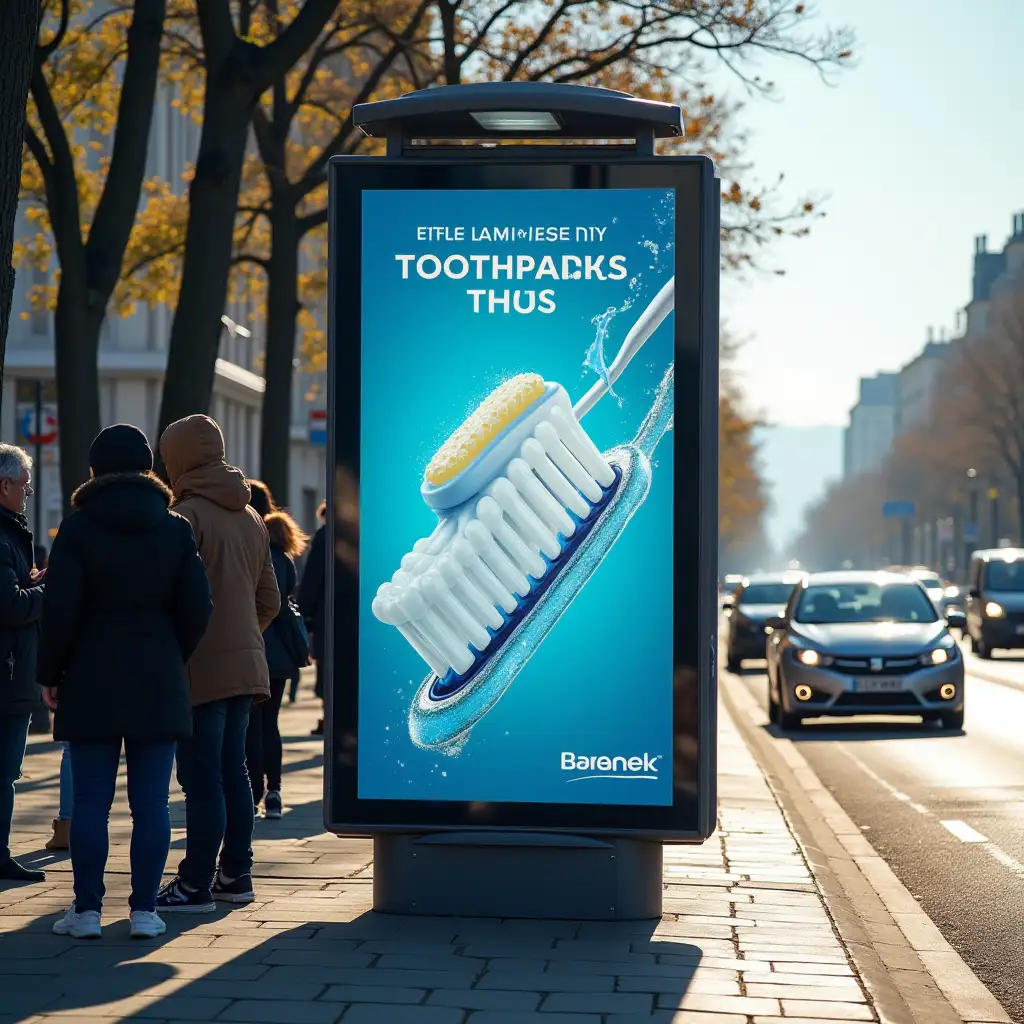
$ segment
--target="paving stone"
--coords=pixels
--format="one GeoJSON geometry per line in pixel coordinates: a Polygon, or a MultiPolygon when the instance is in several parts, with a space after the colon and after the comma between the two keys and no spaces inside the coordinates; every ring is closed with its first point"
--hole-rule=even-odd
{"type": "Polygon", "coordinates": [[[745,1014],[780,1015],[780,1005],[778,1000],[769,998],[752,998],[748,996],[723,996],[698,993],[686,993],[680,996],[664,994],[657,996],[656,1007],[660,1009],[685,1009],[727,1013],[745,1014]]]}
{"type": "Polygon", "coordinates": [[[874,1019],[874,1013],[868,1006],[861,1004],[786,999],[782,1001],[783,1013],[788,1017],[808,1017],[826,1020],[869,1021],[874,1019]]]}
{"type": "Polygon", "coordinates": [[[622,1013],[650,1013],[654,1004],[650,994],[614,992],[599,993],[563,992],[550,994],[544,1000],[540,1008],[542,1012],[622,1013]]]}
{"type": "Polygon", "coordinates": [[[462,1024],[465,1018],[465,1012],[459,1009],[433,1006],[395,1006],[362,1004],[351,1006],[345,1014],[344,1021],[348,1024],[462,1024]]]}
{"type": "Polygon", "coordinates": [[[575,974],[564,972],[519,973],[508,971],[483,973],[474,988],[492,990],[552,992],[587,992],[591,993],[612,992],[614,988],[615,977],[604,975],[575,974]]]}
{"type": "MultiPolygon", "coordinates": [[[[491,1011],[473,1011],[468,1018],[469,1024],[600,1024],[602,1017],[597,1014],[562,1013],[547,1013],[542,1017],[533,1012],[491,1011]]],[[[650,1018],[644,1019],[649,1024],[650,1018]]]]}
{"type": "Polygon", "coordinates": [[[329,987],[320,998],[325,1001],[352,1003],[364,1003],[417,1004],[422,1002],[427,993],[425,989],[406,989],[395,986],[379,987],[367,986],[339,985],[329,987]]]}
{"type": "Polygon", "coordinates": [[[486,961],[482,958],[476,958],[457,955],[454,950],[448,955],[438,955],[443,951],[435,949],[434,956],[382,954],[374,965],[378,969],[391,968],[405,970],[448,971],[453,970],[478,972],[484,969],[486,961]]]}
{"type": "Polygon", "coordinates": [[[837,986],[827,988],[819,986],[773,984],[746,984],[746,990],[749,995],[793,1000],[806,999],[833,1002],[865,1002],[865,996],[857,984],[841,987],[837,986]]]}
{"type": "Polygon", "coordinates": [[[487,1010],[528,1011],[535,1010],[542,1000],[541,992],[509,991],[474,989],[472,990],[438,990],[430,994],[426,1001],[426,1005],[433,1005],[463,1008],[467,1010],[487,1010]]]}
{"type": "Polygon", "coordinates": [[[284,1000],[240,1000],[233,1003],[218,1016],[217,1020],[237,1022],[247,1024],[332,1024],[340,1018],[343,1011],[339,1004],[320,1002],[304,1002],[284,1000]]]}

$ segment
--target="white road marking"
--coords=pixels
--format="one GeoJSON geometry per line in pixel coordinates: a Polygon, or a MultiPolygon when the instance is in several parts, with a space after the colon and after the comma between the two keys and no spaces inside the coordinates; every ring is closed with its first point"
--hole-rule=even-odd
{"type": "Polygon", "coordinates": [[[844,745],[840,744],[837,748],[851,760],[869,777],[898,800],[906,804],[918,813],[927,816],[931,813],[928,808],[912,800],[910,796],[899,790],[872,769],[857,756],[847,749],[844,745]]]}
{"type": "Polygon", "coordinates": [[[969,843],[988,843],[987,837],[983,835],[961,820],[942,820],[940,823],[951,833],[962,842],[969,843]]]}
{"type": "Polygon", "coordinates": [[[984,848],[988,854],[1001,864],[1012,872],[1018,875],[1024,875],[1024,864],[1012,856],[1008,854],[999,847],[993,844],[989,843],[984,848]]]}

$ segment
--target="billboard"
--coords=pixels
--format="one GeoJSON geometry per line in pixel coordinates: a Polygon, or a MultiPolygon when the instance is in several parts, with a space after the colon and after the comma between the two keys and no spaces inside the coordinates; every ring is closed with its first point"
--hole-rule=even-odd
{"type": "Polygon", "coordinates": [[[717,268],[719,184],[709,161],[696,157],[599,160],[551,150],[526,161],[511,152],[498,161],[348,157],[331,161],[328,459],[333,468],[328,536],[335,558],[327,594],[326,826],[342,835],[491,828],[690,839],[708,835],[714,826],[717,428],[717,268]]]}
{"type": "Polygon", "coordinates": [[[670,189],[511,190],[364,191],[362,197],[362,309],[406,311],[403,317],[364,315],[361,327],[361,383],[358,796],[371,799],[672,805],[673,661],[673,299],[674,191],[670,189]],[[653,331],[610,389],[582,416],[573,409],[595,384],[607,384],[617,351],[645,315],[653,331]]]}

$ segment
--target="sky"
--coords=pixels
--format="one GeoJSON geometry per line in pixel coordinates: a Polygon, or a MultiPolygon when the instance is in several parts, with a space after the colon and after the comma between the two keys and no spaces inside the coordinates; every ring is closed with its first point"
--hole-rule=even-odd
{"type": "MultiPolygon", "coordinates": [[[[791,425],[844,424],[856,399],[858,377],[898,368],[922,349],[930,326],[951,336],[958,311],[968,301],[975,235],[988,234],[990,249],[1001,248],[1011,230],[1013,213],[1024,211],[1024,137],[1019,117],[1021,41],[1024,37],[1024,0],[974,0],[967,5],[946,0],[817,0],[815,25],[849,26],[856,32],[855,67],[836,76],[833,87],[822,83],[815,68],[794,60],[763,59],[758,70],[777,84],[777,101],[749,98],[739,118],[751,135],[746,153],[756,178],[768,183],[784,172],[788,197],[823,196],[827,217],[815,222],[810,237],[784,240],[766,254],[765,265],[785,269],[784,277],[766,273],[723,282],[722,309],[724,321],[746,340],[737,364],[751,407],[770,422],[791,425]]],[[[742,87],[723,78],[729,97],[744,99],[742,87]]]]}

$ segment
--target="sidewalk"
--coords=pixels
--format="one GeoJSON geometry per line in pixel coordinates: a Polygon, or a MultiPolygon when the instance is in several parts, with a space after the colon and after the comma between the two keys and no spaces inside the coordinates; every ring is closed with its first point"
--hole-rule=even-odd
{"type": "MultiPolygon", "coordinates": [[[[684,1024],[758,1024],[898,1020],[875,1011],[763,774],[723,707],[720,743],[720,831],[702,847],[666,847],[664,916],[660,923],[616,924],[387,917],[371,913],[372,842],[338,839],[322,832],[320,801],[323,758],[322,744],[308,735],[317,715],[306,686],[303,699],[281,712],[285,747],[284,819],[258,822],[255,842],[258,903],[212,915],[168,917],[168,933],[156,941],[130,942],[126,922],[129,822],[122,778],[112,818],[103,941],[85,943],[51,936],[52,921],[71,899],[70,860],[41,852],[56,805],[60,749],[45,737],[32,737],[17,801],[13,852],[48,871],[46,883],[0,890],[0,1024],[30,1021],[220,1021],[250,1024],[613,1024],[657,1021],[684,1024]]],[[[183,808],[175,786],[172,811],[175,828],[169,865],[173,868],[183,844],[183,808]]]]}

